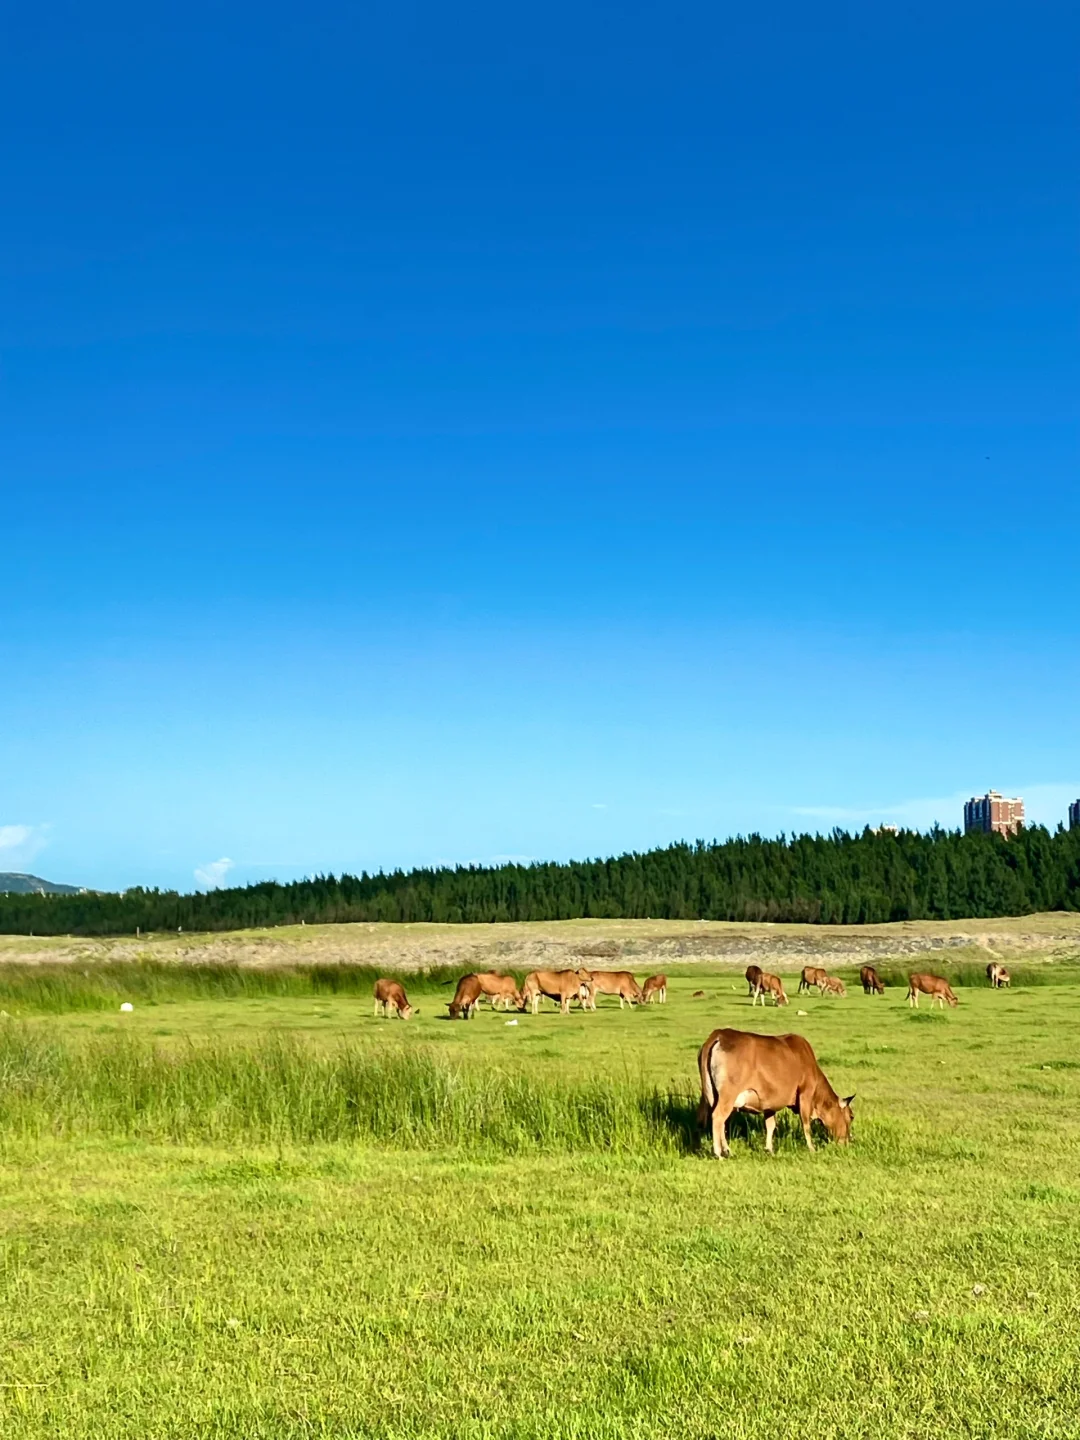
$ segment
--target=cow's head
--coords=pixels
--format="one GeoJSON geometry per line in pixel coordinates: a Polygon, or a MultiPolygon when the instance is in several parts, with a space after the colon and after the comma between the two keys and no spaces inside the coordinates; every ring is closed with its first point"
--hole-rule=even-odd
{"type": "Polygon", "coordinates": [[[945,998],[950,1008],[955,1008],[958,1004],[958,1000],[954,993],[950,989],[946,991],[945,998]]]}
{"type": "Polygon", "coordinates": [[[853,1120],[853,1112],[852,1103],[855,1097],[853,1094],[843,1099],[838,1099],[836,1112],[827,1123],[833,1139],[836,1143],[844,1145],[850,1143],[853,1120]]]}

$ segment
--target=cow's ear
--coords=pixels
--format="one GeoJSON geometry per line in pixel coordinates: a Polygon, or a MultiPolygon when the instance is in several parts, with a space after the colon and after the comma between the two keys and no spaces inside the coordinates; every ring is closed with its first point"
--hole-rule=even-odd
{"type": "Polygon", "coordinates": [[[856,1093],[853,1094],[843,1099],[841,1103],[843,1108],[847,1108],[850,1109],[856,1093]]]}

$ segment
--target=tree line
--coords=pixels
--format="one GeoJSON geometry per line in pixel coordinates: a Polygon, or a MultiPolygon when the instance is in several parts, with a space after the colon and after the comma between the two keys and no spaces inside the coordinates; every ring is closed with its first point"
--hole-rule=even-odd
{"type": "Polygon", "coordinates": [[[0,894],[0,933],[102,935],[173,930],[215,931],[305,923],[374,922],[483,923],[581,918],[649,918],[861,924],[920,919],[988,918],[1053,910],[1080,910],[1080,831],[1028,826],[1011,838],[943,830],[801,835],[768,839],[755,835],[714,842],[683,843],[603,860],[431,868],[358,875],[322,876],[290,883],[269,882],[186,894],[137,887],[122,893],[91,892],[74,895],[0,894]]]}

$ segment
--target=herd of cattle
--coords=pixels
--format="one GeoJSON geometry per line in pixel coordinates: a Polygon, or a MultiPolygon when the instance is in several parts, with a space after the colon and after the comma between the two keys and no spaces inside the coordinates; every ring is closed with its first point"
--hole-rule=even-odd
{"type": "MultiPolygon", "coordinates": [[[[728,1028],[714,1030],[699,1051],[701,1098],[697,1117],[702,1129],[711,1129],[714,1152],[719,1159],[730,1155],[725,1126],[733,1111],[742,1110],[764,1115],[767,1152],[773,1153],[777,1111],[788,1108],[798,1114],[808,1149],[814,1150],[810,1123],[817,1118],[837,1143],[847,1144],[851,1135],[853,1095],[840,1100],[821,1070],[811,1045],[800,1035],[765,1036],[728,1028]]],[[[494,973],[472,973],[462,977],[448,1006],[451,1019],[471,1019],[485,997],[492,1007],[537,1012],[542,998],[550,998],[566,1015],[574,1001],[583,1009],[595,1010],[598,993],[618,997],[620,1006],[666,1002],[667,976],[657,973],[640,985],[629,972],[566,969],[558,971],[532,971],[520,988],[513,977],[494,973]]],[[[917,1008],[921,994],[943,1007],[956,1007],[958,1000],[944,977],[915,972],[908,977],[908,1004],[917,1008]]],[[[408,1019],[414,1012],[399,981],[382,978],[375,983],[375,1014],[408,1019]]],[[[789,1004],[781,978],[750,964],[745,973],[753,1006],[771,995],[776,1006],[789,1004]]],[[[844,984],[820,967],[803,968],[797,993],[816,989],[820,995],[846,995],[844,984]]],[[[866,965],[859,972],[864,994],[885,994],[885,988],[874,967],[866,965]]],[[[1010,986],[1011,977],[1005,966],[991,962],[986,968],[988,982],[996,989],[1010,986]]]]}

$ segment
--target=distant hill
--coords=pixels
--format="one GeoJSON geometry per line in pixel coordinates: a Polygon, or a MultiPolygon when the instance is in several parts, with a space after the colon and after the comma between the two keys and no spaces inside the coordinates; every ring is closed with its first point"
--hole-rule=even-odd
{"type": "Polygon", "coordinates": [[[18,873],[0,872],[0,893],[23,894],[49,894],[76,895],[83,892],[81,887],[55,883],[33,875],[18,873]]]}

